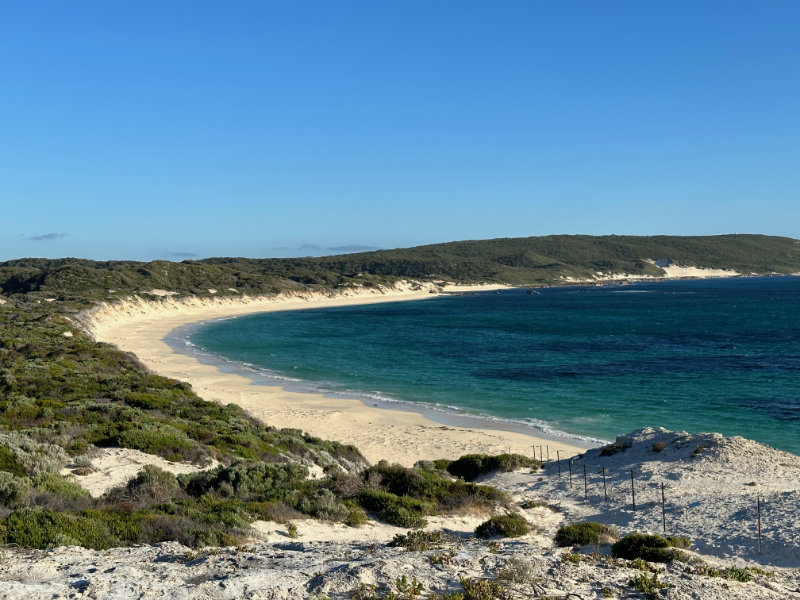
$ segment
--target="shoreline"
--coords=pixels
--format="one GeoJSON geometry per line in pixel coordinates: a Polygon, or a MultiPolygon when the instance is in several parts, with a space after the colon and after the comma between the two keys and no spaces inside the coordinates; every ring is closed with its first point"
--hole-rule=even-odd
{"type": "Polygon", "coordinates": [[[473,428],[522,434],[550,444],[575,444],[583,451],[612,442],[556,430],[549,431],[545,427],[486,414],[465,412],[456,407],[418,402],[413,402],[352,391],[335,391],[318,387],[315,382],[299,379],[295,379],[272,373],[268,370],[224,358],[200,349],[185,346],[191,332],[209,322],[225,319],[195,321],[172,330],[163,340],[175,353],[189,356],[201,363],[216,368],[223,374],[239,375],[248,379],[255,385],[280,388],[290,394],[322,396],[331,400],[357,400],[366,408],[377,408],[383,410],[418,413],[427,419],[440,425],[464,428],[473,428]]]}
{"type": "MultiPolygon", "coordinates": [[[[283,294],[271,297],[161,299],[153,302],[136,297],[114,304],[100,305],[84,314],[84,324],[96,341],[106,342],[135,355],[148,369],[163,376],[188,382],[200,398],[225,404],[234,403],[268,426],[301,429],[314,436],[356,446],[371,464],[383,459],[409,466],[418,460],[451,459],[470,453],[496,454],[510,451],[530,456],[534,445],[569,456],[581,453],[598,444],[576,439],[563,438],[520,424],[476,416],[440,412],[428,407],[363,401],[354,397],[336,397],[323,393],[291,391],[274,382],[266,384],[236,368],[221,370],[219,364],[210,364],[175,347],[175,330],[201,322],[263,312],[307,309],[401,301],[413,301],[436,297],[436,287],[402,282],[394,289],[351,290],[336,294],[314,292],[302,294],[283,294]]],[[[511,286],[452,286],[446,292],[505,290],[511,286]]]]}

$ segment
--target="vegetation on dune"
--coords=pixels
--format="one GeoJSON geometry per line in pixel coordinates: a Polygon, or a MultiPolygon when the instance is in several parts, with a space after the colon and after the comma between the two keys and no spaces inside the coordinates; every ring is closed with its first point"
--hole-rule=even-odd
{"type": "Polygon", "coordinates": [[[271,294],[287,290],[300,290],[309,287],[339,288],[388,284],[399,278],[429,281],[492,282],[523,285],[559,283],[565,278],[593,278],[599,273],[660,276],[663,270],[647,260],[661,260],[680,265],[733,270],[744,273],[800,273],[800,242],[790,238],[737,234],[704,237],[655,236],[649,237],[564,235],[457,242],[318,258],[273,259],[221,258],[175,262],[94,261],[81,259],[21,259],[0,263],[0,289],[4,295],[55,298],[61,300],[106,300],[146,293],[155,288],[188,294],[209,295],[210,288],[220,295],[247,294],[271,294]]]}
{"type": "Polygon", "coordinates": [[[388,522],[414,527],[424,522],[424,515],[494,506],[506,497],[490,487],[470,485],[436,469],[407,469],[382,463],[369,469],[357,448],[315,438],[297,430],[266,427],[234,405],[224,406],[198,398],[188,385],[148,373],[134,358],[107,345],[95,343],[67,318],[46,304],[0,305],[0,542],[43,548],[68,542],[98,548],[124,544],[177,540],[190,545],[229,544],[238,541],[255,518],[287,521],[302,515],[359,525],[366,520],[365,510],[388,522]],[[123,447],[198,465],[220,462],[218,468],[179,478],[150,466],[125,486],[96,499],[58,473],[70,461],[88,465],[82,455],[96,447],[123,447]],[[322,465],[329,477],[312,481],[304,464],[322,465]]]}
{"type": "Polygon", "coordinates": [[[476,528],[475,533],[477,537],[488,538],[497,536],[508,537],[519,537],[527,534],[530,530],[530,526],[524,517],[518,513],[494,516],[481,524],[476,528]]]}
{"type": "Polygon", "coordinates": [[[599,523],[589,521],[561,526],[558,530],[555,537],[555,541],[557,545],[562,547],[577,546],[583,546],[602,543],[605,540],[616,539],[616,532],[613,527],[599,523]]]}
{"type": "Polygon", "coordinates": [[[668,562],[676,557],[676,548],[688,548],[691,543],[689,539],[684,537],[675,537],[665,538],[659,535],[635,533],[625,536],[612,545],[612,556],[631,560],[638,559],[654,562],[668,562]]]}
{"type": "MultiPolygon", "coordinates": [[[[800,272],[800,242],[785,238],[740,235],[703,238],[556,236],[462,242],[323,258],[267,259],[220,258],[180,262],[93,261],[78,259],[24,259],[0,263],[0,542],[42,548],[63,544],[78,544],[95,548],[173,540],[193,546],[239,543],[254,518],[288,522],[304,515],[359,526],[369,515],[410,529],[423,525],[428,514],[482,512],[508,503],[503,492],[468,482],[495,470],[538,469],[541,463],[518,455],[469,455],[455,461],[425,461],[410,469],[383,462],[368,468],[357,448],[312,437],[298,430],[266,427],[235,405],[224,406],[200,399],[187,384],[150,374],[134,357],[92,340],[76,322],[76,313],[100,301],[113,301],[162,289],[182,295],[273,294],[286,291],[335,290],[391,284],[402,278],[434,282],[541,284],[594,276],[597,272],[660,275],[661,269],[643,259],[666,259],[678,264],[764,273],[800,272]],[[86,454],[104,447],[129,448],[173,460],[216,468],[178,477],[149,466],[131,481],[96,500],[60,471],[69,463],[76,474],[92,471],[86,454]],[[309,465],[323,467],[325,478],[308,479],[309,465]]],[[[511,515],[488,521],[484,530],[505,535],[518,531],[511,515]]],[[[620,553],[641,553],[634,541],[618,547],[620,553]]],[[[464,597],[479,597],[480,590],[465,587],[464,597]]],[[[644,544],[659,556],[669,548],[644,544]]]]}
{"type": "Polygon", "coordinates": [[[542,466],[541,461],[518,454],[506,454],[493,456],[482,454],[473,454],[465,455],[456,460],[449,463],[446,467],[447,472],[466,481],[473,481],[483,475],[499,471],[506,472],[522,469],[539,470],[542,466]]]}

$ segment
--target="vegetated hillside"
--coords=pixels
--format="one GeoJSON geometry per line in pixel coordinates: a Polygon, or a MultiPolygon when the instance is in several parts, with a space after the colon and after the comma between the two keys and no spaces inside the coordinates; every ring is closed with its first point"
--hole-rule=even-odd
{"type": "MultiPolygon", "coordinates": [[[[424,526],[426,515],[455,510],[491,510],[507,501],[505,494],[489,487],[450,479],[447,460],[416,469],[379,464],[369,468],[357,448],[316,438],[294,429],[275,429],[256,420],[235,404],[222,405],[199,398],[187,384],[149,373],[132,357],[108,345],[95,342],[72,322],[60,303],[25,302],[17,298],[0,305],[0,545],[45,548],[60,545],[81,545],[96,548],[174,540],[193,546],[237,544],[245,538],[250,524],[255,519],[282,521],[307,516],[358,526],[366,521],[366,510],[381,520],[404,527],[424,526]],[[91,473],[91,458],[104,448],[123,448],[207,467],[219,465],[209,470],[177,476],[149,466],[131,481],[94,499],[62,470],[67,465],[77,477],[91,473]],[[309,478],[311,467],[324,477],[309,478]]],[[[505,462],[533,467],[539,464],[523,457],[507,457],[505,462]]]]}
{"type": "Polygon", "coordinates": [[[697,237],[657,236],[653,237],[558,235],[554,236],[455,242],[395,250],[380,251],[316,259],[324,269],[338,272],[365,273],[424,279],[445,279],[457,281],[487,281],[522,284],[533,283],[557,283],[562,277],[591,278],[598,272],[658,276],[664,274],[662,270],[645,260],[666,259],[678,265],[733,270],[744,273],[791,273],[800,271],[800,241],[788,238],[753,235],[732,235],[697,237]]]}
{"type": "Polygon", "coordinates": [[[452,281],[462,283],[491,282],[523,285],[557,283],[565,278],[592,278],[599,271],[607,274],[662,275],[662,269],[646,261],[664,259],[679,265],[734,270],[743,273],[800,273],[800,241],[789,238],[739,234],[698,237],[662,236],[645,237],[564,235],[457,242],[318,258],[271,259],[223,258],[174,262],[95,261],[80,259],[22,259],[0,263],[0,291],[5,295],[40,293],[61,299],[107,299],[109,294],[122,295],[145,292],[154,288],[205,295],[211,288],[221,294],[244,293],[271,293],[310,286],[339,287],[387,283],[396,278],[452,281]]]}

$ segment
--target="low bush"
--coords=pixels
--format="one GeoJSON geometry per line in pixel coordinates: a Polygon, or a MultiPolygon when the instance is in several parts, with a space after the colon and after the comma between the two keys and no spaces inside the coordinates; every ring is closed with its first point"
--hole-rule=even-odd
{"type": "Polygon", "coordinates": [[[460,582],[464,591],[463,600],[511,600],[512,596],[510,591],[499,581],[486,579],[477,579],[461,578],[460,582]]]}
{"type": "Polygon", "coordinates": [[[47,510],[25,508],[14,512],[2,519],[0,530],[0,538],[4,544],[17,544],[23,547],[45,549],[63,545],[77,545],[97,549],[103,549],[119,544],[117,540],[102,522],[83,516],[47,510]]]}
{"type": "Polygon", "coordinates": [[[615,537],[615,533],[614,529],[606,525],[595,522],[581,522],[560,527],[557,532],[555,538],[556,544],[561,547],[578,546],[582,546],[601,543],[601,536],[615,537]]]}
{"type": "Polygon", "coordinates": [[[185,487],[189,494],[196,497],[211,493],[225,497],[235,497],[244,501],[258,501],[283,500],[290,491],[301,489],[310,489],[307,483],[308,469],[296,463],[263,463],[239,463],[226,467],[219,467],[213,470],[195,474],[181,476],[179,480],[185,487]]]}
{"type": "Polygon", "coordinates": [[[415,529],[424,527],[428,522],[423,518],[425,514],[430,512],[431,506],[417,499],[406,496],[399,496],[390,492],[372,489],[364,491],[359,495],[358,500],[364,509],[375,512],[380,520],[393,525],[415,529]]]}
{"type": "Polygon", "coordinates": [[[619,443],[615,442],[606,446],[601,449],[600,456],[611,456],[615,454],[626,450],[632,446],[628,444],[619,443]]]}
{"type": "Polygon", "coordinates": [[[152,465],[146,465],[135,477],[128,481],[126,485],[113,489],[106,493],[105,500],[110,503],[125,502],[130,502],[139,506],[143,506],[154,503],[162,503],[183,495],[175,475],[152,465]]]}
{"type": "Polygon", "coordinates": [[[476,509],[481,510],[490,508],[499,503],[507,503],[507,494],[490,486],[472,484],[459,480],[455,480],[437,470],[410,469],[399,465],[391,465],[384,460],[362,472],[362,478],[364,485],[400,496],[413,498],[424,502],[431,506],[431,514],[443,512],[456,512],[476,509]]]}
{"type": "Polygon", "coordinates": [[[498,573],[498,579],[502,581],[507,581],[519,584],[533,585],[536,581],[536,571],[531,561],[520,558],[511,557],[507,560],[505,565],[498,573]]]}
{"type": "Polygon", "coordinates": [[[483,475],[497,471],[507,472],[523,468],[534,469],[540,469],[542,465],[540,461],[517,454],[506,454],[495,455],[475,454],[465,455],[447,465],[446,469],[452,475],[467,481],[473,481],[483,475]]]}
{"type": "Polygon", "coordinates": [[[402,547],[410,551],[425,551],[433,549],[438,549],[450,544],[458,542],[459,538],[453,535],[438,530],[436,531],[411,531],[406,534],[398,534],[389,542],[388,546],[393,547],[402,547]]]}
{"type": "Polygon", "coordinates": [[[639,558],[647,561],[656,562],[669,562],[673,557],[673,553],[669,548],[669,544],[666,539],[658,535],[645,534],[639,533],[634,533],[624,537],[612,545],[612,555],[617,558],[621,558],[632,560],[639,558]]]}
{"type": "Polygon", "coordinates": [[[666,540],[668,545],[673,548],[687,549],[691,546],[691,542],[690,538],[686,537],[674,536],[670,536],[666,538],[666,540]]]}
{"type": "Polygon", "coordinates": [[[13,508],[21,504],[23,504],[29,493],[31,488],[30,480],[24,477],[18,477],[9,472],[4,471],[0,471],[0,504],[13,508]]]}
{"type": "Polygon", "coordinates": [[[731,579],[739,582],[746,583],[752,580],[752,576],[748,569],[744,568],[740,568],[735,566],[732,566],[722,571],[722,576],[728,579],[731,579]]]}
{"type": "Polygon", "coordinates": [[[657,573],[653,573],[651,578],[645,573],[640,573],[627,582],[631,587],[644,594],[645,597],[654,599],[658,596],[660,588],[661,589],[669,586],[658,581],[657,573]]]}
{"type": "Polygon", "coordinates": [[[519,537],[526,534],[530,531],[530,526],[524,517],[518,513],[514,513],[506,515],[495,516],[481,524],[476,528],[475,533],[478,537],[484,538],[488,538],[496,536],[511,537],[519,537]]]}

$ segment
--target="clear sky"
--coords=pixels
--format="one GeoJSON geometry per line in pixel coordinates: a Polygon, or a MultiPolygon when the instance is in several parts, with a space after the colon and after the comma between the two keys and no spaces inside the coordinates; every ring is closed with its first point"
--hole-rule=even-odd
{"type": "Polygon", "coordinates": [[[0,0],[0,260],[29,256],[151,260],[217,256],[260,257],[333,253],[358,247],[389,248],[454,240],[567,233],[692,235],[743,232],[800,237],[800,2],[793,0],[523,0],[215,1],[0,0]]]}

